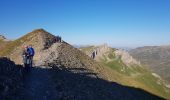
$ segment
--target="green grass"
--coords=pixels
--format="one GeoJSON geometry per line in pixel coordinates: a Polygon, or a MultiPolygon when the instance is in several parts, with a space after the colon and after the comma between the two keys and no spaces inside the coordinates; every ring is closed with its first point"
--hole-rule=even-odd
{"type": "MultiPolygon", "coordinates": [[[[147,90],[151,90],[163,97],[168,98],[170,98],[170,93],[166,93],[164,88],[167,88],[162,84],[159,85],[157,82],[159,80],[151,74],[152,73],[147,70],[143,68],[142,68],[139,66],[138,65],[130,66],[130,68],[127,68],[129,67],[125,65],[120,59],[106,63],[105,61],[107,60],[103,59],[103,63],[107,66],[118,72],[123,75],[128,76],[131,78],[132,78],[138,82],[142,84],[147,88],[149,89],[147,90]],[[136,74],[139,75],[135,77],[131,77],[131,74],[136,74]],[[121,70],[124,66],[124,70],[126,71],[121,71],[121,70]]],[[[126,83],[129,84],[131,83],[126,83]]]]}
{"type": "Polygon", "coordinates": [[[111,53],[109,53],[108,56],[109,59],[114,59],[115,58],[115,54],[111,53]]]}
{"type": "MultiPolygon", "coordinates": [[[[133,74],[137,74],[137,76],[133,78],[135,80],[142,84],[148,88],[148,90],[153,90],[155,94],[156,93],[159,94],[161,96],[166,98],[170,98],[170,93],[166,93],[165,90],[166,87],[162,84],[159,85],[157,82],[159,80],[151,74],[152,73],[147,70],[143,68],[138,65],[133,65],[129,67],[122,62],[120,58],[118,59],[110,62],[106,62],[106,59],[103,59],[102,62],[107,66],[118,72],[123,75],[128,76],[131,78],[132,78],[131,75],[133,74]],[[121,68],[122,70],[124,66],[124,71],[121,71],[121,68]]],[[[114,58],[114,56],[112,55],[110,56],[109,54],[110,57],[108,58],[114,58]]],[[[105,56],[104,58],[106,58],[105,56]]],[[[128,82],[127,84],[129,84],[128,82]]]]}
{"type": "Polygon", "coordinates": [[[170,91],[168,92],[165,91],[165,87],[166,88],[162,83],[161,81],[160,84],[157,83],[158,79],[152,75],[151,74],[150,72],[146,72],[140,76],[135,78],[135,80],[136,80],[144,84],[154,90],[156,90],[154,91],[158,93],[163,97],[170,98],[170,91]]]}
{"type": "Polygon", "coordinates": [[[88,52],[92,51],[95,47],[93,46],[90,46],[86,47],[81,47],[80,49],[84,52],[88,52]]]}

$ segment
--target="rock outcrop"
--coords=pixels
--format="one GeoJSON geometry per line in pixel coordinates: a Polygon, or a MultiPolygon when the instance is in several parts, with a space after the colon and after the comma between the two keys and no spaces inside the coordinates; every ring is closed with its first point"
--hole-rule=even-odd
{"type": "Polygon", "coordinates": [[[120,56],[122,61],[123,61],[123,63],[129,66],[132,65],[139,65],[140,66],[141,65],[140,62],[135,59],[127,52],[123,50],[119,49],[115,51],[115,56],[120,56]]]}
{"type": "MultiPolygon", "coordinates": [[[[124,62],[123,63],[129,66],[132,65],[139,65],[140,67],[140,62],[133,58],[127,51],[120,49],[114,49],[114,50],[106,44],[102,44],[104,45],[96,46],[91,46],[90,49],[85,51],[86,54],[97,61],[101,61],[99,60],[104,59],[105,56],[107,60],[114,60],[112,59],[111,59],[107,56],[110,54],[116,55],[114,56],[117,58],[122,58],[120,59],[124,62]]],[[[82,50],[81,48],[80,50],[82,50]]]]}
{"type": "Polygon", "coordinates": [[[110,51],[111,51],[111,50],[110,46],[109,48],[107,44],[102,44],[104,45],[96,46],[90,46],[89,49],[85,50],[82,49],[84,48],[80,48],[80,50],[84,50],[82,51],[84,52],[90,57],[96,60],[100,60],[98,59],[100,58],[104,55],[102,54],[105,54],[110,51]]]}

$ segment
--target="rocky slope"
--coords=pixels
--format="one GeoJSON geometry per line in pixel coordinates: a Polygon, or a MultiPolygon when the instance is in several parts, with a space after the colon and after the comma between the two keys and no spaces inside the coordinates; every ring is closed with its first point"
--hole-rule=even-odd
{"type": "Polygon", "coordinates": [[[170,46],[149,46],[145,47],[142,47],[131,50],[130,53],[133,57],[139,60],[140,60],[141,64],[142,64],[147,68],[151,70],[153,72],[157,74],[170,83],[170,59],[169,61],[170,55],[170,46]]]}
{"type": "MultiPolygon", "coordinates": [[[[92,100],[96,99],[99,100],[108,99],[106,100],[118,99],[123,100],[125,96],[128,97],[129,100],[134,99],[145,99],[143,98],[149,99],[147,98],[156,99],[162,99],[160,98],[155,97],[152,95],[147,93],[142,90],[128,86],[126,86],[116,83],[117,82],[121,83],[120,77],[123,78],[121,79],[126,78],[118,75],[121,75],[115,71],[111,70],[111,68],[105,66],[95,61],[91,58],[79,50],[73,47],[67,43],[63,42],[64,43],[55,43],[48,49],[44,51],[44,55],[42,55],[42,59],[41,63],[42,65],[51,67],[58,72],[53,76],[55,81],[56,81],[56,89],[58,90],[59,94],[58,94],[60,99],[73,100],[92,100]],[[122,93],[124,90],[123,94],[122,93]],[[123,96],[121,97],[122,94],[123,96]]],[[[134,82],[130,80],[129,82],[134,82]]]]}
{"type": "Polygon", "coordinates": [[[13,96],[15,95],[17,89],[19,89],[22,85],[22,81],[24,73],[22,72],[24,72],[22,66],[18,65],[14,65],[16,64],[10,60],[6,58],[0,58],[0,99],[3,100],[8,100],[13,96]]]}

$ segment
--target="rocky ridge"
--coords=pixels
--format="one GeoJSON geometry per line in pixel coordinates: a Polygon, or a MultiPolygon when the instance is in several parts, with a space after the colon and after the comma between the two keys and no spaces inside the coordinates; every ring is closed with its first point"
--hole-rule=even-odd
{"type": "Polygon", "coordinates": [[[118,49],[120,50],[116,50],[115,52],[115,56],[118,56],[116,57],[121,56],[121,60],[124,61],[122,62],[129,66],[132,65],[137,65],[141,66],[140,62],[133,58],[129,53],[124,50],[118,49]]]}

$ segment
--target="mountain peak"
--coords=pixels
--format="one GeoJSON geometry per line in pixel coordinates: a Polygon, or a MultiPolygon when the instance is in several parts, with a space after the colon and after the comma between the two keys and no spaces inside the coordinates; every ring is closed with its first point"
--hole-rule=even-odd
{"type": "Polygon", "coordinates": [[[27,37],[27,41],[29,37],[31,41],[33,42],[38,41],[40,41],[44,43],[43,45],[45,46],[50,45],[55,41],[56,37],[56,36],[52,34],[41,28],[40,29],[36,29],[24,36],[25,37],[27,37]],[[32,41],[33,39],[34,37],[35,39],[35,41],[32,41]]]}
{"type": "Polygon", "coordinates": [[[36,29],[27,34],[28,35],[46,35],[44,36],[48,35],[52,35],[50,33],[45,30],[41,28],[40,29],[36,29]]]}
{"type": "Polygon", "coordinates": [[[38,29],[36,29],[32,31],[33,33],[42,32],[48,32],[42,28],[38,29]]]}
{"type": "MultiPolygon", "coordinates": [[[[48,32],[43,29],[37,29],[35,30],[34,30],[25,35],[18,39],[14,40],[4,47],[4,49],[0,52],[0,56],[6,56],[10,58],[12,58],[10,59],[16,62],[14,63],[21,64],[22,62],[22,58],[20,57],[21,58],[16,58],[17,55],[21,55],[22,49],[24,46],[28,45],[32,45],[36,52],[40,52],[43,50],[48,49],[54,42],[55,44],[56,38],[57,37],[48,32]]],[[[39,60],[40,59],[40,55],[37,53],[37,55],[35,55],[35,60],[39,60]]]]}

